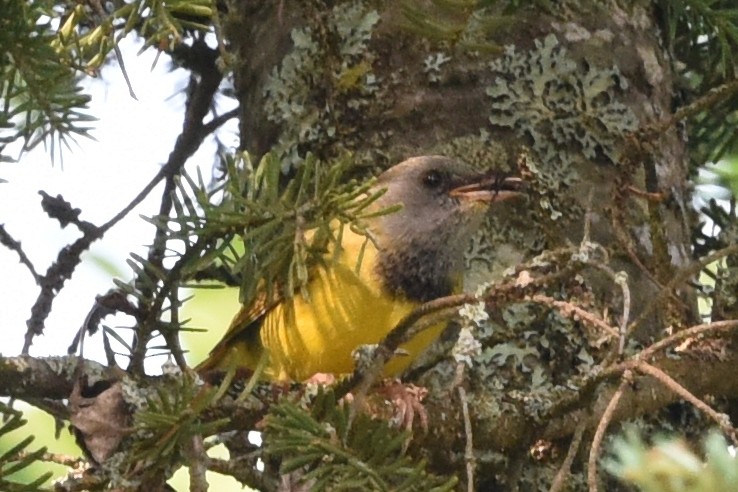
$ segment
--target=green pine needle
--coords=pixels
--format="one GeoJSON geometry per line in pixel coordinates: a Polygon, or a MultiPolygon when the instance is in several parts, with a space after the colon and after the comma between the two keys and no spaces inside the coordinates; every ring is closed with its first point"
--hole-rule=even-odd
{"type": "Polygon", "coordinates": [[[425,470],[426,463],[405,453],[405,444],[410,436],[410,431],[401,432],[389,426],[387,422],[373,418],[363,413],[352,415],[350,405],[337,402],[333,392],[320,390],[313,402],[311,410],[306,410],[291,402],[284,402],[273,407],[265,420],[264,449],[266,454],[281,461],[281,474],[294,473],[302,483],[309,484],[311,490],[378,490],[409,491],[452,490],[457,484],[456,477],[444,477],[431,474],[425,470]]]}

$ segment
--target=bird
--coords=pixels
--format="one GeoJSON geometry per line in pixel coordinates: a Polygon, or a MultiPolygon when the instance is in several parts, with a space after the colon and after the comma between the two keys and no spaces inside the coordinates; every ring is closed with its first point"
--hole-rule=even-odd
{"type": "MultiPolygon", "coordinates": [[[[378,177],[372,190],[384,192],[372,205],[374,211],[398,205],[400,210],[385,214],[375,214],[366,220],[367,235],[343,227],[340,244],[326,252],[326,260],[312,267],[306,288],[307,297],[300,294],[266,303],[263,296],[252,305],[244,305],[234,318],[224,337],[197,368],[199,373],[232,368],[263,369],[263,377],[273,381],[305,381],[317,374],[343,375],[353,372],[355,361],[352,355],[358,347],[379,343],[403,318],[425,302],[459,292],[463,273],[463,253],[492,203],[501,202],[520,195],[520,179],[483,172],[458,159],[436,155],[424,155],[410,158],[389,168],[378,177]]],[[[393,357],[385,366],[382,374],[386,377],[399,375],[426,348],[438,337],[447,323],[439,323],[424,330],[399,348],[402,356],[393,357]]]]}

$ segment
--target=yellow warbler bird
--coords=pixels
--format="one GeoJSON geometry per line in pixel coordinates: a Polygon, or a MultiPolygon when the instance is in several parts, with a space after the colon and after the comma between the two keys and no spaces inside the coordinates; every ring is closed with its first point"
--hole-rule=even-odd
{"type": "MultiPolygon", "coordinates": [[[[353,350],[362,345],[379,343],[403,317],[425,302],[457,292],[461,283],[463,252],[489,205],[516,196],[519,182],[518,178],[496,179],[456,160],[439,156],[422,156],[409,159],[392,167],[379,176],[375,188],[387,190],[372,206],[376,210],[399,204],[400,211],[374,217],[365,221],[373,240],[344,228],[341,244],[326,253],[328,259],[312,269],[307,287],[307,299],[298,294],[269,305],[259,302],[252,306],[243,306],[224,337],[197,370],[202,371],[240,367],[254,369],[261,363],[266,364],[264,374],[268,379],[302,381],[318,373],[346,374],[354,370],[353,350]]],[[[441,323],[422,332],[401,347],[409,356],[394,357],[383,369],[386,376],[398,374],[439,335],[445,324],[441,323]]]]}

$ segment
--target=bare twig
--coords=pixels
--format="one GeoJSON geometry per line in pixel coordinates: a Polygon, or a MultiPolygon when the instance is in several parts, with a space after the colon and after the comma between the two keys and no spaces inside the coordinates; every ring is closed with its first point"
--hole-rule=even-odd
{"type": "Polygon", "coordinates": [[[101,231],[93,226],[83,232],[83,236],[60,251],[55,262],[51,264],[44,275],[38,279],[38,284],[41,288],[38,296],[31,309],[31,317],[26,321],[27,327],[22,354],[28,354],[34,338],[43,333],[44,323],[51,310],[54,299],[65,283],[71,277],[81,260],[81,255],[88,250],[91,244],[102,236],[101,231]]]}
{"type": "Polygon", "coordinates": [[[131,212],[138,204],[142,202],[163,178],[165,174],[166,165],[157,174],[134,198],[131,202],[106,223],[99,227],[84,221],[76,221],[75,225],[83,232],[83,236],[61,250],[57,256],[56,261],[48,268],[46,273],[37,279],[37,284],[41,286],[41,290],[31,310],[31,316],[27,322],[28,329],[26,335],[22,354],[27,354],[34,337],[42,333],[45,321],[51,310],[54,299],[63,286],[66,280],[72,276],[81,259],[81,255],[88,250],[91,244],[102,237],[111,228],[131,212]]]}
{"type": "Polygon", "coordinates": [[[207,465],[208,458],[205,451],[202,436],[196,435],[191,438],[190,445],[186,451],[187,452],[190,482],[190,492],[207,492],[209,487],[206,477],[207,465]]]}
{"type": "Polygon", "coordinates": [[[645,138],[652,138],[663,133],[677,123],[685,119],[695,115],[716,104],[720,101],[738,92],[738,79],[725,83],[708,91],[706,94],[687,105],[680,108],[670,117],[653,124],[640,131],[645,138]]]}
{"type": "MultiPolygon", "coordinates": [[[[437,299],[424,303],[406,316],[392,329],[376,348],[368,364],[358,364],[352,375],[339,383],[335,390],[337,397],[341,398],[355,389],[358,394],[365,394],[379,375],[385,364],[393,357],[400,345],[410,339],[425,328],[429,328],[433,323],[425,323],[419,324],[420,320],[445,310],[455,310],[461,305],[478,301],[475,295],[468,294],[458,294],[437,299]]],[[[447,319],[451,317],[452,313],[443,316],[447,319]]]]}
{"type": "MultiPolygon", "coordinates": [[[[165,185],[162,193],[158,216],[162,218],[169,218],[173,205],[173,195],[176,188],[176,177],[180,175],[185,163],[199,147],[206,136],[231,117],[237,115],[235,110],[213,120],[207,126],[202,122],[210,110],[215,94],[222,80],[222,73],[216,68],[217,51],[201,45],[191,46],[192,51],[197,50],[199,79],[191,77],[192,92],[187,102],[182,132],[178,137],[167,163],[163,168],[165,185]]],[[[138,286],[140,293],[139,308],[143,314],[132,347],[129,369],[135,373],[143,373],[143,364],[148,343],[157,327],[160,311],[150,304],[156,290],[140,276],[133,282],[138,286]]],[[[167,228],[159,227],[156,232],[147,256],[147,263],[151,268],[162,270],[167,241],[167,228]]]]}
{"type": "Polygon", "coordinates": [[[625,344],[628,332],[628,323],[630,316],[631,299],[630,292],[625,272],[616,272],[608,266],[598,262],[590,261],[588,264],[606,273],[611,278],[614,283],[620,287],[623,298],[623,308],[621,320],[619,325],[618,336],[619,341],[618,346],[618,355],[623,356],[625,344]]]}
{"type": "Polygon", "coordinates": [[[622,312],[619,332],[620,336],[619,340],[618,353],[621,357],[624,353],[625,343],[627,336],[627,329],[630,317],[631,299],[630,291],[626,275],[622,274],[620,275],[616,275],[615,279],[615,283],[620,286],[623,297],[623,308],[622,312]]]}
{"type": "Polygon", "coordinates": [[[725,414],[719,413],[702,400],[698,398],[659,368],[651,365],[644,361],[640,361],[636,367],[638,371],[653,377],[684,399],[711,418],[732,441],[734,446],[738,443],[738,436],[736,436],[736,429],[731,425],[729,417],[725,414]]]}
{"type": "Polygon", "coordinates": [[[657,352],[664,350],[680,342],[685,339],[716,331],[728,331],[738,328],[738,320],[727,320],[697,325],[678,332],[651,345],[623,362],[604,367],[603,369],[587,379],[574,396],[560,400],[548,414],[549,418],[560,416],[576,407],[584,396],[591,394],[595,387],[605,381],[619,376],[626,371],[636,369],[641,360],[648,360],[655,356],[657,352]]]}
{"type": "Polygon", "coordinates": [[[584,432],[587,426],[587,420],[583,418],[577,426],[573,436],[566,456],[550,487],[549,492],[558,492],[563,489],[566,483],[566,480],[570,473],[572,463],[579,449],[584,432]]]}
{"type": "Polygon", "coordinates": [[[646,305],[639,315],[631,324],[628,328],[628,332],[631,333],[647,318],[664,298],[671,295],[671,291],[691,277],[697,274],[708,265],[724,257],[734,254],[738,254],[738,244],[734,244],[710,254],[693,262],[684,268],[680,269],[676,273],[667,284],[663,285],[652,301],[646,305]]]}
{"type": "MultiPolygon", "coordinates": [[[[78,469],[80,470],[89,467],[89,463],[85,458],[55,453],[45,452],[35,460],[54,463],[74,469],[78,469]]],[[[24,450],[16,454],[16,458],[20,460],[31,455],[32,454],[24,450]]]]}
{"type": "Polygon", "coordinates": [[[591,444],[588,460],[587,480],[589,492],[597,492],[597,462],[599,458],[602,442],[606,430],[613,417],[619,401],[632,378],[632,374],[629,370],[624,372],[621,383],[616,391],[613,395],[601,417],[591,444]]]}
{"type": "Polygon", "coordinates": [[[641,190],[632,185],[627,185],[627,190],[634,194],[634,195],[643,199],[651,202],[660,203],[664,201],[666,197],[664,192],[650,192],[641,190]]]}
{"type": "MultiPolygon", "coordinates": [[[[489,304],[497,299],[513,292],[522,299],[525,295],[540,286],[549,284],[571,275],[577,271],[578,266],[570,266],[550,274],[528,279],[523,283],[519,283],[517,277],[492,287],[482,297],[469,294],[458,294],[436,299],[421,305],[398,322],[380,343],[374,351],[371,363],[358,366],[350,377],[344,379],[334,388],[338,399],[357,388],[359,393],[366,392],[378,375],[386,362],[394,355],[398,347],[428,327],[433,326],[434,322],[426,322],[429,316],[438,316],[438,321],[451,318],[455,310],[462,305],[483,301],[489,304]]],[[[550,252],[547,256],[560,257],[570,256],[575,250],[571,248],[564,248],[550,252]]],[[[518,265],[516,272],[521,272],[533,267],[541,258],[535,258],[526,264],[518,265]]]]}
{"type": "Polygon", "coordinates": [[[530,298],[532,301],[554,307],[565,316],[570,318],[577,317],[603,331],[613,338],[618,338],[618,331],[613,327],[593,314],[579,307],[572,303],[564,301],[560,301],[544,295],[536,294],[530,298]]]}
{"type": "Polygon", "coordinates": [[[643,350],[634,357],[642,360],[646,360],[653,356],[655,353],[679,342],[686,338],[688,338],[712,331],[732,330],[738,327],[738,320],[733,319],[713,322],[693,326],[689,328],[682,330],[656,342],[643,350]]]}
{"type": "Polygon", "coordinates": [[[177,284],[171,290],[169,295],[170,317],[170,326],[162,332],[168,348],[171,352],[177,365],[184,371],[188,366],[179,338],[177,328],[179,325],[179,304],[177,284]]]}
{"type": "Polygon", "coordinates": [[[662,284],[656,277],[654,273],[649,270],[639,257],[632,239],[625,226],[625,220],[623,214],[625,208],[625,191],[630,185],[631,174],[627,170],[627,166],[623,166],[620,174],[619,179],[614,188],[612,197],[613,205],[610,209],[610,217],[613,231],[618,242],[634,265],[652,282],[661,289],[662,284]]]}
{"type": "Polygon", "coordinates": [[[466,440],[464,457],[466,465],[467,485],[467,491],[472,492],[475,490],[474,481],[474,472],[476,465],[476,460],[474,455],[473,434],[470,415],[468,405],[468,401],[464,387],[460,385],[457,389],[462,408],[462,413],[466,440]]]}
{"type": "Polygon", "coordinates": [[[20,261],[29,271],[37,284],[41,282],[41,276],[36,271],[32,263],[23,250],[20,242],[15,240],[5,229],[4,224],[0,224],[0,243],[12,251],[14,251],[18,254],[20,261]]]}

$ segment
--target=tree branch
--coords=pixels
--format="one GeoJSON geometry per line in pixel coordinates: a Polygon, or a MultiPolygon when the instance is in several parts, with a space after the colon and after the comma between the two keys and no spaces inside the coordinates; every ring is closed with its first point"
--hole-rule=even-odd
{"type": "MultiPolygon", "coordinates": [[[[210,110],[216,93],[223,76],[216,66],[217,51],[195,43],[192,47],[193,56],[197,55],[199,81],[192,74],[191,81],[192,91],[187,103],[182,133],[178,137],[166,164],[162,169],[165,181],[165,185],[158,214],[159,218],[169,218],[173,205],[173,194],[176,188],[176,177],[180,175],[185,164],[198,148],[214,126],[205,127],[203,120],[210,110]]],[[[139,307],[144,316],[140,323],[133,343],[129,369],[138,374],[143,374],[143,366],[148,342],[157,326],[160,312],[148,304],[147,300],[152,298],[154,291],[140,276],[134,282],[142,293],[139,307]]],[[[148,253],[147,262],[154,269],[162,270],[167,241],[167,230],[161,226],[157,231],[148,253]]],[[[227,121],[217,119],[213,121],[227,121]]]]}
{"type": "MultiPolygon", "coordinates": [[[[554,402],[550,418],[544,417],[536,430],[531,431],[531,417],[513,407],[489,417],[489,403],[483,398],[469,402],[477,447],[502,450],[517,448],[533,434],[538,439],[554,440],[572,435],[581,422],[585,420],[588,431],[595,429],[603,414],[605,406],[617,389],[623,370],[637,368],[637,360],[618,365],[619,371],[614,371],[593,390],[597,392],[597,402],[592,404],[590,399],[578,397],[573,404],[562,402],[566,410],[558,411],[554,402]]],[[[738,396],[738,378],[734,377],[738,354],[733,350],[719,356],[697,352],[681,352],[678,358],[672,354],[656,358],[649,363],[677,380],[689,392],[700,397],[708,394],[713,396],[734,398],[738,396]],[[695,364],[699,364],[700,370],[694,371],[695,364]]],[[[652,413],[680,399],[672,390],[650,376],[633,373],[633,383],[624,388],[618,407],[612,418],[612,423],[652,413]]],[[[433,446],[426,438],[435,442],[442,440],[457,449],[463,449],[463,426],[459,423],[443,430],[444,434],[432,433],[426,436],[416,436],[420,446],[433,446]]],[[[430,421],[448,419],[448,408],[445,401],[428,400],[426,404],[430,421]]],[[[577,391],[577,397],[588,389],[581,387],[577,391]]],[[[499,394],[497,398],[506,400],[506,394],[499,394]]]]}

